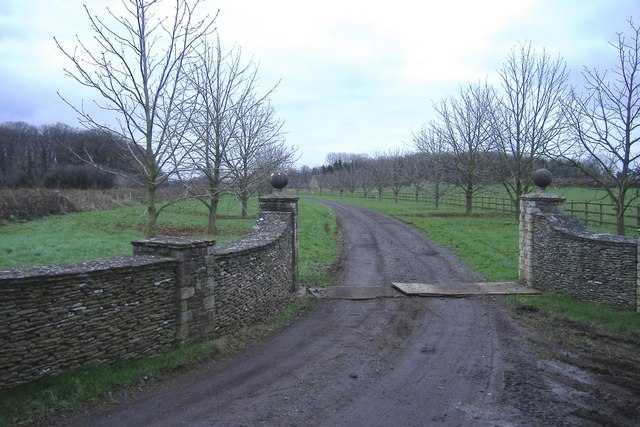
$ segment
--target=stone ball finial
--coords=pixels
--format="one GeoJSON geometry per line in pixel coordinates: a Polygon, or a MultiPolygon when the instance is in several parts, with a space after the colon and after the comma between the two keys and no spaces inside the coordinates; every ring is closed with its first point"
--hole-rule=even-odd
{"type": "Polygon", "coordinates": [[[542,168],[533,172],[532,177],[533,183],[537,186],[543,191],[552,183],[552,175],[550,171],[546,169],[542,168]]]}
{"type": "Polygon", "coordinates": [[[270,182],[273,188],[277,191],[283,191],[281,190],[285,188],[288,183],[288,177],[286,173],[279,171],[279,172],[272,173],[270,182]]]}

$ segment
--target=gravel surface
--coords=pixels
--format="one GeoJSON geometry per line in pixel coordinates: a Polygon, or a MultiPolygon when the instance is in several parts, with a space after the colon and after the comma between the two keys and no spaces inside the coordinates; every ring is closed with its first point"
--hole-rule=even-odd
{"type": "MultiPolygon", "coordinates": [[[[178,425],[267,426],[429,426],[516,426],[601,425],[604,418],[612,425],[632,425],[636,413],[619,414],[613,404],[592,399],[583,386],[596,389],[602,384],[589,373],[569,365],[540,358],[526,330],[520,327],[500,300],[491,298],[413,298],[403,297],[357,301],[345,300],[322,301],[307,315],[283,331],[248,350],[219,362],[212,362],[169,380],[116,405],[111,409],[68,420],[64,424],[102,426],[173,426],[178,425]]],[[[402,223],[361,208],[326,201],[337,212],[345,235],[345,265],[338,284],[342,286],[390,286],[391,281],[453,284],[480,280],[452,254],[402,223]]],[[[638,398],[621,387],[617,393],[637,406],[638,398]]]]}

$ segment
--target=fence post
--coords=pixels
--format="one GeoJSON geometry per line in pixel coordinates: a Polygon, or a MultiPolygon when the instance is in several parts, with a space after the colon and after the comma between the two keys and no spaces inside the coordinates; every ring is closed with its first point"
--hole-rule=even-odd
{"type": "Polygon", "coordinates": [[[601,203],[599,203],[599,225],[602,225],[603,223],[603,204],[601,203]]]}
{"type": "Polygon", "coordinates": [[[588,224],[589,218],[588,219],[589,209],[589,203],[587,200],[585,203],[584,201],[585,207],[585,213],[584,217],[585,221],[585,226],[589,225],[588,224]]]}

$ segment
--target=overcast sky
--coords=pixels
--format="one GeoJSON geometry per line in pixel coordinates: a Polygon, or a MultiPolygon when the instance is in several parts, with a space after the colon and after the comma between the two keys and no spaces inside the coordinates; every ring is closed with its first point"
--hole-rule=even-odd
{"type": "MultiPolygon", "coordinates": [[[[213,15],[219,9],[217,25],[223,46],[240,45],[244,58],[258,62],[261,87],[268,88],[281,81],[271,100],[278,114],[285,122],[287,144],[299,147],[299,165],[317,166],[323,164],[328,152],[372,153],[395,149],[411,149],[411,132],[433,117],[432,102],[456,93],[459,84],[495,78],[495,72],[518,41],[527,41],[565,59],[571,69],[572,81],[579,82],[582,66],[607,67],[614,65],[615,52],[607,43],[616,39],[616,32],[628,30],[627,19],[633,16],[636,24],[640,21],[640,0],[396,0],[392,1],[328,0],[311,2],[296,0],[208,0],[204,3],[213,15]]],[[[82,91],[78,84],[64,75],[63,68],[69,65],[54,44],[53,36],[60,37],[71,48],[74,33],[85,39],[91,36],[82,6],[86,2],[93,13],[103,14],[105,6],[119,0],[0,0],[0,121],[23,121],[35,125],[61,123],[78,126],[75,113],[59,99],[55,92],[89,101],[95,94],[82,91]]]]}

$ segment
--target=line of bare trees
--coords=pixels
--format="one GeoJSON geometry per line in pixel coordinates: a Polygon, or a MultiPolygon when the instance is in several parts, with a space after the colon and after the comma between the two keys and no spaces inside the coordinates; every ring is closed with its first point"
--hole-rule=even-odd
{"type": "MultiPolygon", "coordinates": [[[[154,0],[122,0],[116,10],[108,9],[104,15],[94,15],[85,5],[86,15],[94,37],[86,40],[77,39],[77,46],[71,49],[55,38],[57,46],[70,62],[72,67],[65,69],[67,75],[99,96],[93,106],[111,112],[117,121],[116,125],[99,120],[93,110],[60,95],[76,112],[81,123],[88,128],[115,134],[128,143],[123,148],[134,163],[136,184],[146,187],[147,236],[154,236],[158,215],[168,204],[158,202],[158,193],[169,180],[177,180],[185,185],[185,196],[196,197],[206,205],[209,211],[208,231],[215,234],[218,204],[222,194],[232,192],[242,199],[244,216],[248,197],[275,168],[287,167],[294,161],[295,149],[286,146],[282,125],[268,99],[276,87],[263,90],[258,85],[258,68],[252,60],[243,60],[239,46],[225,51],[215,27],[216,17],[203,13],[202,0],[176,0],[169,2],[154,0]]],[[[95,159],[75,150],[77,157],[96,167],[102,167],[95,159]]]]}
{"type": "Polygon", "coordinates": [[[638,191],[630,191],[640,187],[640,57],[640,27],[629,19],[627,33],[619,33],[616,41],[609,43],[616,55],[616,63],[609,69],[603,71],[585,68],[583,72],[584,88],[574,88],[568,84],[569,72],[563,59],[535,49],[528,43],[521,43],[514,47],[501,67],[497,70],[498,82],[492,86],[486,82],[464,84],[459,87],[458,93],[434,103],[435,118],[413,133],[413,153],[403,153],[393,151],[366,156],[333,153],[327,157],[329,167],[319,171],[302,170],[293,172],[297,185],[354,190],[358,186],[366,193],[372,189],[380,194],[384,191],[398,192],[402,186],[412,186],[417,194],[428,187],[437,203],[449,187],[457,185],[465,195],[467,214],[473,210],[473,196],[490,184],[499,184],[503,186],[518,212],[520,197],[532,190],[531,172],[540,167],[551,168],[556,176],[577,178],[578,173],[604,189],[617,215],[617,234],[625,234],[624,218],[626,209],[638,198],[638,191]]]}

